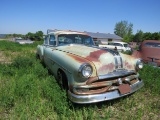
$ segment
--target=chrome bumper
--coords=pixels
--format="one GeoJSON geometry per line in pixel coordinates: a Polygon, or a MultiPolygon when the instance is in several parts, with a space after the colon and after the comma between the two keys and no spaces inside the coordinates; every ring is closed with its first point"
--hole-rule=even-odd
{"type": "Polygon", "coordinates": [[[143,87],[144,84],[142,80],[140,81],[139,81],[129,87],[131,87],[131,92],[130,92],[126,94],[120,94],[118,90],[116,90],[104,93],[91,95],[78,95],[74,94],[69,91],[68,92],[68,97],[72,102],[82,104],[90,103],[94,103],[104,101],[115,99],[128,95],[133,93],[139,89],[143,87]]]}

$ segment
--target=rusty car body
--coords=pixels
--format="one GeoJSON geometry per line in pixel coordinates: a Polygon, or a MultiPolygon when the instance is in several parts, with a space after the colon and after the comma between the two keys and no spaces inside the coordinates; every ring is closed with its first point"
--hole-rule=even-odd
{"type": "Polygon", "coordinates": [[[133,52],[132,56],[133,56],[137,57],[142,58],[143,62],[147,64],[149,64],[156,67],[160,67],[160,41],[156,40],[144,40],[139,47],[139,48],[138,50],[133,52]]]}
{"type": "Polygon", "coordinates": [[[91,37],[85,33],[81,32],[67,30],[48,30],[47,35],[44,40],[44,45],[37,45],[37,51],[36,55],[47,67],[53,74],[57,80],[57,81],[67,92],[68,97],[72,102],[81,104],[90,103],[94,103],[102,101],[110,100],[122,97],[133,93],[139,89],[144,85],[142,80],[139,77],[138,70],[142,68],[143,66],[141,59],[124,54],[118,52],[113,50],[101,48],[94,46],[94,43],[91,37]]]}

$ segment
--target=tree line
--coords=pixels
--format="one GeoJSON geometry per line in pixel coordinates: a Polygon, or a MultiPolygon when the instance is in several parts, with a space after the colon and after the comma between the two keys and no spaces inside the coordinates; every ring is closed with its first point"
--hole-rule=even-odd
{"type": "Polygon", "coordinates": [[[43,40],[43,37],[44,35],[42,31],[38,31],[35,33],[28,32],[26,35],[18,34],[13,33],[15,34],[8,34],[7,33],[6,38],[13,38],[20,37],[24,39],[29,39],[35,41],[39,41],[43,40]]]}
{"type": "Polygon", "coordinates": [[[136,34],[133,34],[133,25],[132,23],[128,23],[128,21],[121,21],[117,23],[116,24],[114,29],[114,33],[119,36],[122,37],[124,42],[141,42],[145,40],[160,40],[160,32],[155,32],[153,33],[149,32],[145,32],[145,34],[142,30],[138,30],[136,34]]]}
{"type": "MultiPolygon", "coordinates": [[[[128,23],[128,21],[124,21],[126,20],[118,22],[115,24],[114,33],[115,34],[123,38],[123,41],[128,43],[129,42],[138,42],[138,43],[143,41],[146,40],[160,40],[160,32],[155,32],[153,33],[149,32],[145,32],[145,34],[142,30],[138,30],[136,34],[133,34],[133,25],[132,23],[128,23]]],[[[8,34],[7,33],[6,38],[15,37],[13,38],[17,37],[20,37],[24,39],[29,39],[34,41],[38,41],[43,40],[43,37],[44,35],[42,31],[38,31],[35,33],[28,32],[26,35],[18,34],[8,34]]]]}

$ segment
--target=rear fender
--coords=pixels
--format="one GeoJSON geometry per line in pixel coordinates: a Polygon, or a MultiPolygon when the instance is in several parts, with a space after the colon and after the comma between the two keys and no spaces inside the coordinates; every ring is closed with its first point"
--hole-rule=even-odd
{"type": "Polygon", "coordinates": [[[37,54],[42,61],[43,59],[44,53],[44,49],[42,45],[38,45],[37,48],[37,54]]]}

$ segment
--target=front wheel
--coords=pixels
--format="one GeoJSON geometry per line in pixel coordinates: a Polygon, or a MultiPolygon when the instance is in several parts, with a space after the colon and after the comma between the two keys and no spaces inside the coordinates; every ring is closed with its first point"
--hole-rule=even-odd
{"type": "Polygon", "coordinates": [[[68,83],[67,78],[65,74],[62,70],[58,70],[57,72],[58,82],[61,87],[62,88],[66,90],[68,90],[68,83]]]}

